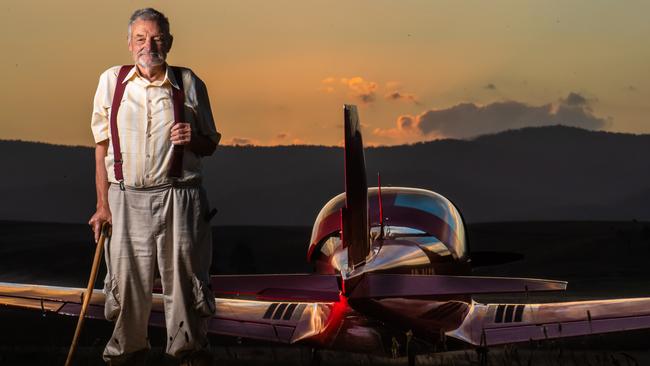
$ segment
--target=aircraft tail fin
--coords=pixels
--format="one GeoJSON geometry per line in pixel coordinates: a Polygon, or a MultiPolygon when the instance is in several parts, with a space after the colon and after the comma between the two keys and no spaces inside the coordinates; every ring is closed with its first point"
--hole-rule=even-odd
{"type": "Polygon", "coordinates": [[[352,105],[344,105],[344,131],[345,136],[344,157],[346,204],[341,213],[342,245],[348,249],[348,266],[352,268],[364,263],[370,251],[370,245],[368,215],[367,181],[361,129],[356,106],[352,105]]]}

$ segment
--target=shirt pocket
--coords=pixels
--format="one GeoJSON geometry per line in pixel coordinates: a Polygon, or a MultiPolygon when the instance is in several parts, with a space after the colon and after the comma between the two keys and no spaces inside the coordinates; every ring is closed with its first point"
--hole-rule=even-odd
{"type": "Polygon", "coordinates": [[[117,121],[119,132],[120,141],[122,141],[124,135],[126,140],[126,134],[142,133],[144,130],[144,126],[146,123],[146,113],[144,109],[140,110],[141,106],[135,104],[124,96],[118,110],[117,121]]]}
{"type": "Polygon", "coordinates": [[[156,96],[152,99],[150,104],[151,114],[153,118],[160,120],[173,120],[173,101],[168,95],[162,94],[158,96],[156,96]]]}

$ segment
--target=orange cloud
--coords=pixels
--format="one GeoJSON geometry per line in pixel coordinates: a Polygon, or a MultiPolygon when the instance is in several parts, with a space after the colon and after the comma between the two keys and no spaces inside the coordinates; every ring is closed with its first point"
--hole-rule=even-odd
{"type": "MultiPolygon", "coordinates": [[[[375,102],[377,98],[377,94],[381,91],[378,83],[373,81],[367,80],[360,76],[349,77],[343,77],[339,79],[340,83],[346,87],[349,95],[359,100],[364,104],[369,104],[375,102]]],[[[401,91],[402,86],[400,82],[394,81],[390,81],[385,83],[383,90],[385,92],[384,99],[394,101],[402,100],[416,104],[420,104],[416,95],[412,93],[408,93],[401,91]]],[[[321,87],[319,90],[329,94],[335,92],[335,85],[336,79],[333,77],[327,77],[321,80],[321,87]]]]}
{"type": "MultiPolygon", "coordinates": [[[[376,136],[388,138],[395,140],[400,143],[413,143],[429,139],[422,131],[419,126],[420,122],[419,116],[403,115],[398,117],[396,123],[396,127],[385,129],[379,128],[375,128],[372,133],[376,136]]],[[[440,136],[434,136],[439,138],[440,136]]]]}
{"type": "Polygon", "coordinates": [[[260,144],[260,146],[276,146],[299,145],[306,145],[310,143],[300,138],[292,136],[292,134],[288,132],[282,132],[277,134],[274,138],[260,144]]]}
{"type": "Polygon", "coordinates": [[[358,77],[346,78],[341,78],[340,82],[348,87],[349,93],[354,97],[360,100],[362,103],[367,104],[374,102],[376,99],[376,93],[379,85],[375,82],[365,80],[361,77],[357,76],[358,77]]]}
{"type": "Polygon", "coordinates": [[[376,147],[385,146],[377,142],[373,141],[364,141],[364,147],[376,147]]]}

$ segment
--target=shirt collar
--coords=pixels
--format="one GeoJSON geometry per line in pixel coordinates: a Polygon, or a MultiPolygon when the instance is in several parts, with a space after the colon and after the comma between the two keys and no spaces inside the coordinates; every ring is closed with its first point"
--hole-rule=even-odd
{"type": "Polygon", "coordinates": [[[137,71],[137,67],[134,65],[131,69],[127,74],[122,82],[123,83],[127,83],[125,82],[129,81],[133,78],[137,71]]]}
{"type": "MultiPolygon", "coordinates": [[[[166,65],[166,69],[165,76],[161,84],[168,82],[176,89],[180,89],[175,75],[171,70],[171,66],[166,65]]],[[[130,80],[137,75],[139,77],[140,77],[137,66],[134,65],[128,73],[123,81],[125,83],[130,80]]]]}
{"type": "MultiPolygon", "coordinates": [[[[167,64],[166,67],[165,81],[167,81],[175,88],[180,90],[180,88],[178,82],[176,78],[177,75],[172,71],[171,72],[172,67],[167,64]]],[[[181,77],[181,74],[177,76],[181,77]]]]}

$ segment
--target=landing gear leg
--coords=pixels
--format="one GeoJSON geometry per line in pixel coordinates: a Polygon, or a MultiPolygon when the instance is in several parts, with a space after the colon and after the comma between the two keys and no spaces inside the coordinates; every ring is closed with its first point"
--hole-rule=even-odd
{"type": "Polygon", "coordinates": [[[321,356],[319,351],[317,348],[313,348],[312,347],[311,352],[310,366],[320,366],[321,362],[321,356]]]}
{"type": "Polygon", "coordinates": [[[415,366],[416,362],[416,356],[415,352],[410,349],[412,348],[409,348],[409,349],[407,352],[408,366],[415,366]]]}
{"type": "Polygon", "coordinates": [[[487,366],[488,364],[488,348],[486,347],[476,347],[476,352],[478,356],[478,364],[481,366],[487,366]]]}
{"type": "Polygon", "coordinates": [[[406,349],[408,364],[408,366],[415,366],[416,360],[416,350],[415,343],[413,340],[413,333],[410,329],[406,334],[406,349]]]}

